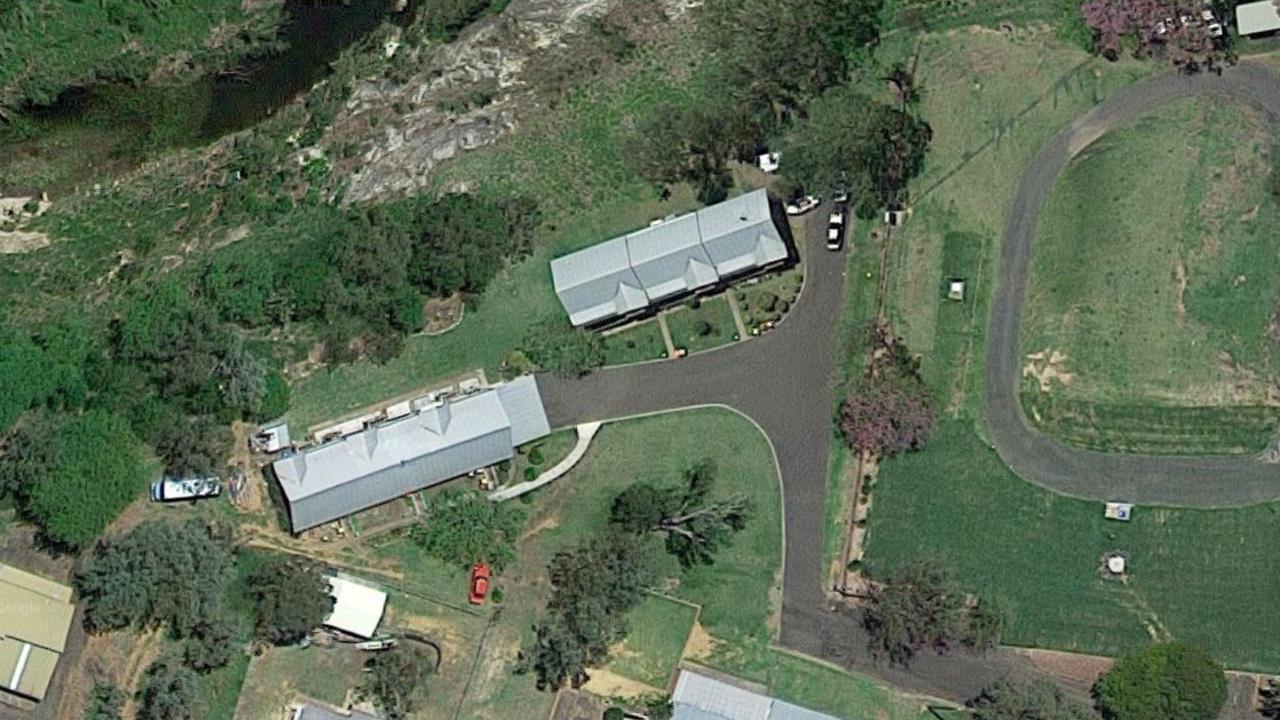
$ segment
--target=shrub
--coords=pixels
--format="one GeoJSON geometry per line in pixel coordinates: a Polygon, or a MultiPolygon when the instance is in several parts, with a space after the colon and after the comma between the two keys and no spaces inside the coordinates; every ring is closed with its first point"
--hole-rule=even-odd
{"type": "Polygon", "coordinates": [[[537,478],[540,473],[536,467],[530,466],[525,468],[523,472],[523,476],[526,481],[531,481],[537,478]]]}
{"type": "Polygon", "coordinates": [[[626,714],[625,710],[616,706],[612,706],[605,710],[602,716],[603,720],[622,720],[625,718],[626,714]]]}
{"type": "Polygon", "coordinates": [[[1104,716],[1110,720],[1211,720],[1217,717],[1227,698],[1226,678],[1222,666],[1204,649],[1180,643],[1160,643],[1122,658],[1095,685],[1094,692],[1104,716]]]}
{"type": "Polygon", "coordinates": [[[712,325],[705,320],[700,320],[696,327],[696,333],[700,336],[704,337],[708,336],[712,333],[713,329],[712,325]]]}
{"type": "Polygon", "coordinates": [[[538,466],[542,465],[545,460],[545,457],[541,445],[535,447],[528,453],[528,460],[531,465],[538,466]]]}
{"type": "Polygon", "coordinates": [[[496,587],[491,590],[489,597],[494,604],[501,604],[504,598],[504,594],[501,588],[496,587]]]}

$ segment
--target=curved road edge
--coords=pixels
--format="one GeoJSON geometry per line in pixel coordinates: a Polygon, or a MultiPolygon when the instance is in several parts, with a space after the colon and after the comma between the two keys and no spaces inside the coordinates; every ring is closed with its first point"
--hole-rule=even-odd
{"type": "Polygon", "coordinates": [[[1032,429],[1017,397],[1020,372],[1019,334],[1022,305],[1025,297],[1033,239],[1040,209],[1069,160],[1107,132],[1168,103],[1210,96],[1226,96],[1257,108],[1273,126],[1280,125],[1280,77],[1258,65],[1246,62],[1224,70],[1223,76],[1172,74],[1162,75],[1119,90],[1056,134],[1044,145],[1023,176],[1009,213],[1002,245],[997,288],[988,319],[985,420],[992,441],[1002,460],[1020,477],[1052,491],[1082,498],[1207,508],[1255,504],[1280,498],[1280,466],[1242,457],[1176,457],[1107,453],[1070,448],[1032,429]]]}

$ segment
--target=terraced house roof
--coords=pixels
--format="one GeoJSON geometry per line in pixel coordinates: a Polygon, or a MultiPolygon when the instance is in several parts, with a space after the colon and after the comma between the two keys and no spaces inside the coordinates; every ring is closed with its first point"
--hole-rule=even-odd
{"type": "Polygon", "coordinates": [[[273,468],[288,503],[293,531],[298,532],[510,458],[517,446],[549,434],[549,426],[535,379],[528,375],[475,394],[442,403],[423,404],[406,417],[375,424],[363,430],[275,461],[273,468]]]}
{"type": "Polygon", "coordinates": [[[37,700],[43,699],[65,645],[74,613],[70,588],[6,565],[0,565],[0,685],[7,690],[37,700]]]}
{"type": "Polygon", "coordinates": [[[573,325],[580,326],[629,315],[661,301],[717,284],[727,278],[762,268],[786,259],[790,251],[773,220],[766,190],[760,189],[689,214],[669,219],[551,261],[554,288],[573,325]]]}
{"type": "Polygon", "coordinates": [[[775,699],[764,694],[695,672],[685,669],[680,671],[672,698],[673,706],[672,720],[837,720],[831,716],[775,699]]]}

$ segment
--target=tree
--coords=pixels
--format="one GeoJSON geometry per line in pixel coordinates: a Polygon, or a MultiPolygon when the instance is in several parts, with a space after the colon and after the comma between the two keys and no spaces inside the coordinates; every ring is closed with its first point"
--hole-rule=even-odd
{"type": "Polygon", "coordinates": [[[653,108],[640,118],[627,140],[627,160],[637,174],[661,187],[685,181],[697,188],[699,200],[708,204],[722,201],[733,184],[728,169],[728,161],[754,147],[765,134],[758,123],[742,106],[719,102],[704,102],[689,106],[665,103],[653,108]]]}
{"type": "Polygon", "coordinates": [[[994,598],[982,598],[970,609],[964,637],[964,642],[971,647],[984,650],[996,647],[1010,621],[1011,609],[1004,601],[994,598]]]}
{"type": "Polygon", "coordinates": [[[718,549],[727,542],[732,533],[743,529],[751,513],[751,504],[744,495],[736,494],[716,501],[711,496],[718,469],[712,461],[704,460],[686,470],[684,487],[677,488],[658,488],[643,482],[632,485],[615,498],[611,511],[611,522],[632,533],[656,532],[663,535],[668,552],[676,556],[685,568],[697,564],[711,564],[718,549]]]}
{"type": "Polygon", "coordinates": [[[597,334],[574,328],[563,320],[549,320],[534,325],[522,340],[520,350],[529,361],[539,368],[566,377],[579,377],[604,363],[603,343],[597,334]]]}
{"type": "Polygon", "coordinates": [[[195,477],[217,475],[224,469],[231,449],[232,434],[229,428],[208,417],[187,418],[172,412],[170,421],[164,423],[157,428],[157,436],[151,439],[156,453],[164,460],[166,473],[179,477],[195,477]]]}
{"type": "Polygon", "coordinates": [[[56,326],[47,329],[44,337],[38,338],[0,326],[0,435],[12,425],[25,410],[41,405],[79,405],[88,392],[82,369],[85,353],[84,340],[73,334],[74,329],[56,326]]]}
{"type": "Polygon", "coordinates": [[[261,640],[280,645],[296,643],[308,635],[314,628],[318,627],[333,610],[334,598],[330,595],[328,581],[316,565],[308,561],[283,555],[273,555],[248,577],[249,592],[254,599],[257,612],[255,636],[261,640]]]}
{"type": "Polygon", "coordinates": [[[975,698],[967,703],[973,712],[974,720],[1090,720],[1095,716],[1087,707],[1068,698],[1059,686],[1052,682],[1039,678],[1028,680],[1015,680],[1006,676],[987,687],[975,698]]]}
{"type": "Polygon", "coordinates": [[[1221,665],[1204,649],[1176,642],[1155,644],[1120,659],[1094,686],[1094,693],[1100,709],[1108,720],[1211,720],[1217,717],[1227,698],[1225,673],[1221,665]]]}
{"type": "Polygon", "coordinates": [[[477,562],[486,562],[498,570],[514,559],[514,544],[524,523],[525,514],[511,503],[490,502],[480,495],[451,489],[427,495],[421,524],[415,525],[411,537],[430,555],[447,563],[466,568],[477,562]]]}
{"type": "Polygon", "coordinates": [[[149,666],[145,672],[138,693],[139,706],[137,712],[137,720],[191,720],[193,712],[198,680],[195,671],[184,665],[175,657],[166,656],[149,666]]]}
{"type": "Polygon", "coordinates": [[[577,547],[557,552],[548,567],[552,590],[543,619],[534,627],[535,639],[532,648],[522,652],[518,672],[534,671],[539,689],[556,691],[567,683],[577,687],[587,680],[586,668],[603,662],[608,657],[608,648],[626,635],[626,614],[640,602],[644,591],[655,579],[652,561],[642,544],[635,543],[630,535],[606,534],[577,547]]]}
{"type": "Polygon", "coordinates": [[[1191,0],[1085,0],[1081,6],[1081,12],[1086,26],[1093,32],[1096,49],[1114,59],[1128,40],[1136,44],[1135,54],[1149,56],[1161,53],[1175,64],[1194,67],[1201,63],[1212,63],[1216,58],[1217,47],[1207,25],[1199,20],[1201,5],[1191,0]],[[1184,17],[1192,18],[1193,22],[1181,22],[1184,17]]]}
{"type": "Polygon", "coordinates": [[[923,387],[912,383],[883,380],[864,384],[850,392],[841,405],[839,424],[847,444],[856,452],[871,452],[883,458],[890,458],[904,451],[918,450],[925,444],[932,433],[937,417],[937,412],[923,387]]]}
{"type": "Polygon", "coordinates": [[[118,687],[107,683],[95,682],[90,697],[89,703],[84,715],[84,720],[122,720],[124,706],[128,698],[127,693],[118,687]]]}
{"type": "Polygon", "coordinates": [[[181,524],[155,520],[142,523],[121,537],[101,543],[86,561],[75,582],[85,603],[85,626],[92,632],[121,629],[132,625],[167,624],[177,637],[187,637],[202,619],[218,615],[232,569],[232,556],[229,538],[213,526],[193,518],[181,524]]]}
{"type": "Polygon", "coordinates": [[[873,217],[880,209],[900,203],[907,183],[921,171],[932,139],[932,130],[928,124],[914,115],[875,101],[850,86],[841,86],[828,91],[812,103],[808,117],[796,124],[783,149],[788,176],[810,192],[848,191],[856,213],[861,217],[873,217]]]}
{"type": "Polygon", "coordinates": [[[864,614],[864,625],[868,631],[871,650],[877,655],[887,657],[891,663],[907,665],[918,651],[926,647],[946,649],[964,627],[964,595],[959,589],[949,571],[933,560],[918,560],[901,567],[886,579],[884,583],[873,587],[864,614]]]}
{"type": "Polygon", "coordinates": [[[705,47],[726,69],[717,86],[728,95],[724,105],[737,105],[770,116],[775,126],[804,105],[805,101],[847,78],[849,63],[878,39],[881,0],[817,0],[799,3],[782,0],[725,0],[699,5],[696,17],[705,47]]]}
{"type": "Polygon", "coordinates": [[[0,458],[0,487],[13,487],[23,514],[40,526],[43,536],[54,544],[69,548],[79,548],[95,540],[113,519],[144,489],[149,472],[145,449],[122,418],[101,410],[92,410],[84,414],[47,413],[36,416],[19,428],[5,446],[5,452],[0,458]]]}
{"type": "Polygon", "coordinates": [[[401,646],[388,651],[374,653],[365,665],[366,673],[361,691],[364,696],[373,700],[378,708],[388,720],[400,720],[408,716],[414,708],[415,692],[422,676],[428,672],[427,664],[420,652],[401,646]]]}
{"type": "Polygon", "coordinates": [[[187,665],[198,672],[206,672],[224,666],[230,661],[236,650],[236,629],[234,621],[223,612],[206,617],[199,618],[194,625],[184,647],[184,659],[187,665]]]}

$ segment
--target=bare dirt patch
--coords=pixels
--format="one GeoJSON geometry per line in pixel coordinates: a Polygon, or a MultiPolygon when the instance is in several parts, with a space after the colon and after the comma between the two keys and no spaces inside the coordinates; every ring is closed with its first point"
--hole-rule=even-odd
{"type": "Polygon", "coordinates": [[[1023,370],[1023,377],[1033,378],[1037,381],[1042,392],[1050,392],[1055,381],[1064,386],[1070,386],[1075,376],[1064,369],[1068,357],[1061,351],[1046,349],[1027,354],[1027,362],[1023,370]]]}
{"type": "Polygon", "coordinates": [[[426,323],[422,333],[428,335],[439,335],[452,329],[460,323],[464,315],[465,307],[461,294],[455,294],[445,298],[430,298],[424,304],[424,315],[426,323]]]}
{"type": "Polygon", "coordinates": [[[589,680],[582,688],[600,697],[638,697],[648,695],[661,695],[664,691],[656,687],[627,678],[604,669],[596,669],[591,671],[591,676],[589,680]]]}
{"type": "Polygon", "coordinates": [[[682,653],[682,659],[697,660],[708,658],[712,656],[716,650],[717,642],[703,627],[696,619],[691,628],[686,644],[682,653]]]}
{"type": "Polygon", "coordinates": [[[544,531],[557,528],[560,524],[558,514],[553,513],[540,520],[520,536],[520,541],[524,541],[544,531]]]}
{"type": "Polygon", "coordinates": [[[30,252],[50,245],[52,241],[50,237],[44,233],[27,231],[6,231],[0,233],[0,255],[9,254],[18,254],[30,252]]]}

